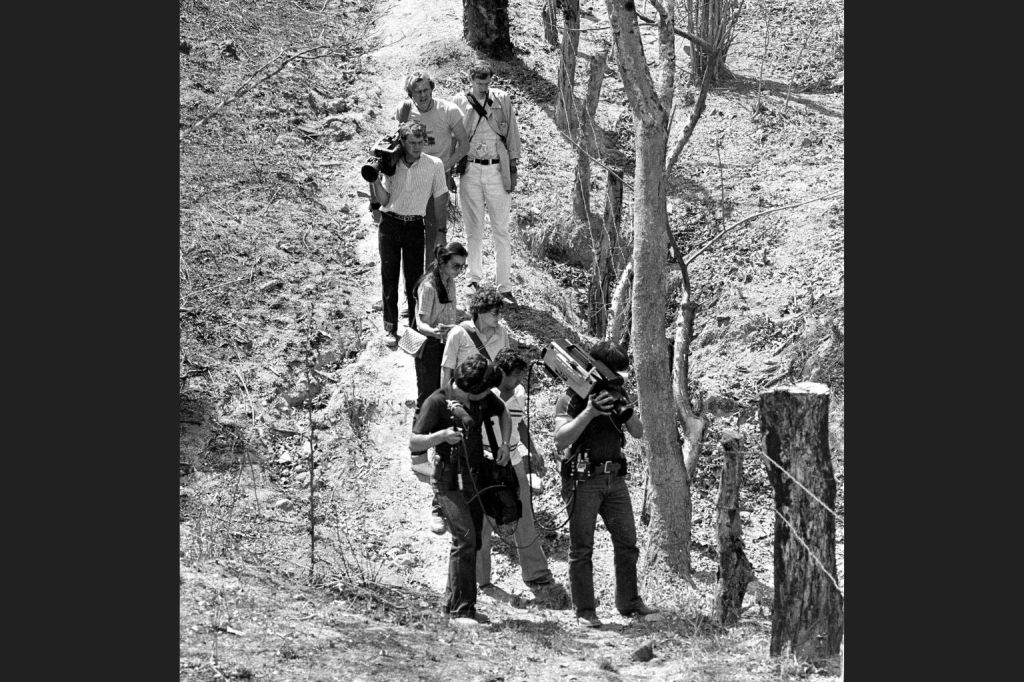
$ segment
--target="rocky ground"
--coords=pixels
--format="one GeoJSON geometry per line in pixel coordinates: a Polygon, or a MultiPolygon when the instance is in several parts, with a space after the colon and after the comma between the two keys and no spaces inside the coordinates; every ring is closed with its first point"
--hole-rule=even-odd
{"type": "MultiPolygon", "coordinates": [[[[769,657],[773,504],[759,449],[755,400],[764,388],[809,379],[828,384],[832,392],[830,439],[838,488],[837,578],[843,585],[844,371],[842,7],[779,1],[748,8],[728,60],[735,79],[718,84],[669,184],[672,229],[688,254],[745,217],[766,213],[726,234],[692,262],[690,274],[699,308],[691,367],[694,397],[712,421],[693,488],[693,586],[675,587],[661,576],[643,575],[644,596],[665,609],[663,619],[644,623],[621,618],[612,610],[611,547],[602,532],[594,561],[604,629],[580,632],[560,590],[536,594],[521,583],[512,548],[499,538],[494,549],[494,592],[479,602],[490,623],[466,630],[450,627],[440,612],[449,539],[426,532],[429,490],[408,471],[407,442],[416,384],[411,357],[381,345],[377,245],[357,170],[375,139],[393,127],[385,115],[402,99],[402,76],[416,66],[431,69],[441,97],[464,85],[463,68],[474,56],[461,40],[461,5],[451,0],[297,2],[269,7],[255,2],[180,3],[181,207],[180,260],[180,676],[181,680],[524,679],[824,679],[838,674],[838,660],[812,664],[769,657]],[[726,630],[709,623],[717,562],[715,531],[719,433],[738,428],[745,443],[744,539],[757,572],[740,623],[726,630]]],[[[520,307],[507,314],[507,324],[520,342],[538,351],[552,338],[587,339],[582,321],[587,273],[550,248],[568,224],[573,153],[551,121],[558,52],[544,43],[538,2],[512,3],[514,61],[497,64],[499,84],[515,96],[525,149],[513,210],[514,272],[520,307]]],[[[548,465],[544,492],[533,498],[546,552],[558,583],[566,584],[567,535],[554,466],[548,465]]],[[[536,370],[531,376],[531,433],[548,454],[556,383],[536,370]]],[[[606,79],[598,122],[628,149],[632,127],[614,67],[606,79]]],[[[602,3],[583,2],[583,27],[607,24],[602,3]]],[[[643,504],[643,476],[630,479],[636,510],[643,504]]],[[[456,205],[450,235],[464,236],[456,205]]],[[[639,447],[632,442],[628,455],[643,470],[639,447]]],[[[684,91],[675,121],[689,116],[684,91]]]]}

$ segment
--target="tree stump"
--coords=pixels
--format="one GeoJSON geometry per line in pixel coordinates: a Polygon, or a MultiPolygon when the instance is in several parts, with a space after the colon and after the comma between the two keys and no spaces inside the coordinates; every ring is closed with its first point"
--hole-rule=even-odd
{"type": "Polygon", "coordinates": [[[754,578],[753,568],[743,549],[741,521],[739,505],[739,493],[742,477],[742,439],[738,432],[726,430],[721,438],[725,449],[718,503],[719,568],[715,604],[715,620],[722,625],[734,624],[738,621],[747,584],[754,578]]]}
{"type": "Polygon", "coordinates": [[[835,505],[836,487],[828,444],[829,388],[821,383],[804,382],[793,386],[781,387],[762,393],[759,400],[760,422],[768,476],[774,490],[776,510],[774,546],[774,592],[770,654],[775,656],[789,652],[804,660],[818,660],[838,654],[843,640],[843,597],[833,580],[835,574],[835,516],[806,491],[811,493],[832,510],[835,505]]]}

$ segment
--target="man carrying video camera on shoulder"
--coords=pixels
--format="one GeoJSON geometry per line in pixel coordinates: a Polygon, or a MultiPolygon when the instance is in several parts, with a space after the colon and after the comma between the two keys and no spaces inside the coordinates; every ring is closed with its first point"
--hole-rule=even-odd
{"type": "Polygon", "coordinates": [[[371,201],[379,202],[382,215],[378,235],[378,245],[381,261],[382,308],[385,344],[391,349],[398,346],[398,285],[400,268],[404,274],[405,292],[409,313],[409,326],[416,329],[415,301],[416,293],[415,284],[424,271],[424,217],[431,197],[437,226],[440,231],[445,231],[447,222],[448,189],[445,179],[443,163],[439,158],[423,153],[426,137],[426,128],[421,122],[409,120],[400,125],[401,152],[392,175],[383,172],[377,173],[370,185],[371,201]]]}
{"type": "MultiPolygon", "coordinates": [[[[602,623],[597,615],[594,591],[592,558],[597,515],[600,514],[612,538],[616,579],[615,606],[623,616],[645,616],[659,611],[645,605],[638,592],[637,565],[639,553],[630,494],[625,482],[626,462],[622,449],[626,430],[635,438],[643,437],[643,426],[637,411],[622,408],[629,403],[626,395],[604,389],[583,398],[568,388],[556,401],[554,441],[562,456],[563,495],[567,504],[571,496],[569,527],[570,536],[569,575],[572,599],[579,624],[585,627],[600,627],[602,623]]],[[[601,340],[593,346],[589,354],[615,372],[624,374],[629,368],[629,357],[621,345],[601,340]]]]}
{"type": "Polygon", "coordinates": [[[484,487],[482,479],[484,455],[482,425],[494,416],[498,416],[501,442],[494,457],[496,465],[505,466],[510,458],[511,421],[503,401],[490,390],[499,383],[500,375],[481,354],[474,354],[456,366],[453,378],[426,398],[419,412],[409,443],[410,451],[419,452],[434,448],[432,487],[452,535],[445,600],[445,612],[452,618],[476,618],[476,552],[480,549],[484,512],[483,501],[478,492],[484,487]]]}

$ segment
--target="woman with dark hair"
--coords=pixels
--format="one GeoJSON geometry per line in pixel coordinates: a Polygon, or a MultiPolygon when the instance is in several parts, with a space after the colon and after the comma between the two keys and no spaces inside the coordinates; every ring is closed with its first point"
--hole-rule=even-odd
{"type": "MultiPolygon", "coordinates": [[[[414,424],[425,399],[440,387],[442,353],[444,341],[448,333],[458,320],[455,279],[466,269],[467,250],[460,242],[453,241],[445,245],[436,245],[434,259],[422,276],[416,281],[416,329],[427,337],[421,356],[415,359],[417,390],[416,412],[413,419],[414,424]]],[[[438,534],[445,533],[445,525],[436,496],[432,503],[431,531],[438,534]]],[[[414,464],[425,460],[426,452],[412,452],[414,464]]]]}
{"type": "Polygon", "coordinates": [[[456,305],[456,293],[455,278],[465,271],[468,252],[460,242],[453,241],[445,245],[436,245],[434,253],[434,260],[415,284],[416,296],[417,330],[428,337],[421,356],[415,359],[417,382],[417,412],[427,396],[440,387],[442,353],[444,341],[449,331],[458,321],[456,305]]]}

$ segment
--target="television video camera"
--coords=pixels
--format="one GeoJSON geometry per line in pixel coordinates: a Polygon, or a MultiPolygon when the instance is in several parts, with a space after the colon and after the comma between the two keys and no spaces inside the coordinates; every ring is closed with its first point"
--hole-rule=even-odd
{"type": "Polygon", "coordinates": [[[369,183],[375,182],[381,172],[391,177],[395,173],[402,149],[400,134],[396,133],[380,138],[371,149],[372,156],[364,163],[360,170],[362,178],[369,183]]]}
{"type": "Polygon", "coordinates": [[[546,368],[552,376],[562,379],[577,395],[586,400],[591,395],[606,391],[615,398],[610,416],[619,424],[623,424],[631,418],[635,409],[630,406],[623,388],[623,377],[610,369],[602,362],[593,358],[579,347],[565,339],[551,341],[545,349],[541,358],[546,368]]]}

